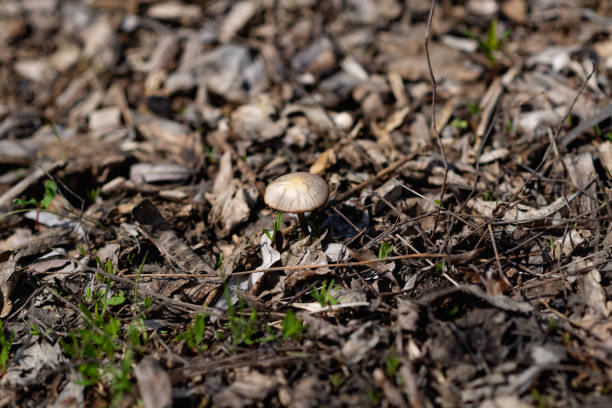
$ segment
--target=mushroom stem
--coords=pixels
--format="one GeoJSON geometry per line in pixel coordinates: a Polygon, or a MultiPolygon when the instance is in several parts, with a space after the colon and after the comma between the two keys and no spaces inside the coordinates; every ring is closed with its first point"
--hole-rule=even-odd
{"type": "Polygon", "coordinates": [[[303,233],[305,236],[309,235],[309,232],[307,223],[305,217],[303,213],[297,213],[298,217],[299,223],[303,233]]]}

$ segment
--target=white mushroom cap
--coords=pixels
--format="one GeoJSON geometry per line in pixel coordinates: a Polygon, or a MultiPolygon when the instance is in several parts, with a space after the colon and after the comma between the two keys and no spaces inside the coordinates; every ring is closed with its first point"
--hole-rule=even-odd
{"type": "Polygon", "coordinates": [[[271,182],[266,188],[264,196],[264,200],[268,206],[279,211],[290,213],[299,213],[310,212],[326,203],[329,193],[329,188],[327,183],[324,179],[317,175],[305,172],[297,172],[284,175],[271,182]]]}

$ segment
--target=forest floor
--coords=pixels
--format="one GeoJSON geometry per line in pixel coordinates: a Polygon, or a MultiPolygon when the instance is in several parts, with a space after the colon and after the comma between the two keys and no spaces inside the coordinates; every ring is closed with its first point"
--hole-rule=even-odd
{"type": "Polygon", "coordinates": [[[612,4],[606,1],[550,0],[465,1],[331,0],[154,1],[150,0],[3,0],[0,9],[0,407],[166,407],[170,406],[403,407],[612,407],[612,201],[612,4]],[[263,203],[266,185],[283,174],[299,171],[318,174],[329,184],[329,201],[307,215],[308,231],[303,233],[294,214],[280,214],[263,203]]]}

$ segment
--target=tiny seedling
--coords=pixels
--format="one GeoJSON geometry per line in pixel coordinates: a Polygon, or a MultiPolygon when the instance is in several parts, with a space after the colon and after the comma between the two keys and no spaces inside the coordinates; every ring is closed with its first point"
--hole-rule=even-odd
{"type": "Polygon", "coordinates": [[[538,408],[546,408],[550,406],[552,402],[552,397],[545,395],[542,394],[535,388],[531,390],[531,396],[533,400],[537,405],[538,408]]]}
{"type": "Polygon", "coordinates": [[[219,253],[217,257],[216,265],[216,269],[219,270],[220,270],[223,265],[223,253],[219,253]]]}
{"type": "Polygon", "coordinates": [[[42,335],[42,333],[41,329],[32,322],[30,322],[30,328],[29,333],[33,336],[38,336],[42,335]]]}
{"type": "Polygon", "coordinates": [[[368,397],[371,405],[374,406],[378,405],[382,399],[383,395],[383,394],[382,390],[372,390],[368,392],[368,397]]]}
{"type": "Polygon", "coordinates": [[[204,351],[207,349],[208,345],[201,345],[204,338],[206,324],[206,320],[210,315],[203,313],[198,315],[194,318],[193,322],[189,328],[184,332],[175,337],[177,341],[185,341],[186,344],[193,352],[204,351]]]}
{"type": "Polygon", "coordinates": [[[336,389],[341,385],[344,380],[343,381],[343,377],[341,373],[335,373],[331,376],[330,380],[333,388],[336,389]]]}
{"type": "Polygon", "coordinates": [[[132,388],[132,383],[130,379],[131,366],[132,362],[132,353],[129,349],[118,364],[110,364],[105,367],[105,372],[111,379],[110,385],[111,401],[111,406],[114,407],[120,406],[124,395],[127,392],[131,392],[132,388]]]}
{"type": "Polygon", "coordinates": [[[549,319],[548,322],[548,333],[550,334],[554,334],[557,330],[557,320],[553,319],[549,319]]]}
{"type": "Polygon", "coordinates": [[[29,211],[35,208],[36,212],[36,227],[38,230],[38,216],[41,210],[46,210],[56,196],[58,191],[56,183],[53,180],[49,179],[44,182],[44,193],[43,198],[39,201],[33,198],[27,200],[21,199],[16,199],[12,201],[16,205],[29,207],[27,208],[21,209],[8,212],[0,216],[0,220],[8,216],[29,211]]]}
{"type": "Polygon", "coordinates": [[[389,257],[392,253],[394,249],[394,246],[386,242],[383,242],[380,247],[379,249],[378,256],[379,259],[383,259],[389,257]]]}
{"type": "Polygon", "coordinates": [[[327,281],[323,281],[321,288],[311,288],[310,291],[311,294],[314,299],[319,302],[322,307],[325,307],[337,304],[340,302],[328,292],[334,288],[334,281],[333,278],[327,286],[327,281]]]}
{"type": "Polygon", "coordinates": [[[467,120],[462,119],[458,118],[454,118],[451,122],[451,126],[455,127],[456,129],[463,130],[468,128],[469,126],[469,124],[467,120]]]}
{"type": "Polygon", "coordinates": [[[292,338],[297,340],[306,329],[303,324],[302,320],[298,319],[293,311],[289,311],[285,316],[282,323],[282,335],[283,339],[288,339],[292,338]]]}
{"type": "Polygon", "coordinates": [[[396,374],[399,367],[400,361],[399,357],[396,350],[393,350],[390,356],[386,359],[385,364],[385,371],[388,378],[394,378],[396,374]]]}
{"type": "Polygon", "coordinates": [[[5,374],[7,367],[9,358],[9,354],[11,349],[14,337],[14,333],[10,330],[7,335],[4,330],[2,320],[0,320],[0,374],[5,374]]]}
{"type": "Polygon", "coordinates": [[[496,17],[490,23],[486,40],[482,40],[478,35],[468,30],[463,31],[465,35],[473,39],[478,43],[479,47],[484,53],[492,68],[495,68],[495,52],[500,51],[503,41],[506,40],[510,35],[512,30],[506,30],[500,36],[498,33],[498,21],[496,17]]]}
{"type": "Polygon", "coordinates": [[[435,265],[435,269],[437,273],[442,273],[444,270],[446,265],[444,260],[435,265]]]}
{"type": "Polygon", "coordinates": [[[100,186],[98,186],[98,187],[94,189],[90,189],[86,190],[86,194],[90,201],[95,203],[100,193],[100,186]]]}
{"type": "Polygon", "coordinates": [[[256,343],[260,343],[277,340],[275,336],[271,333],[269,327],[266,325],[266,335],[259,337],[255,337],[259,332],[257,321],[257,310],[252,308],[247,318],[244,312],[245,306],[243,299],[239,299],[238,304],[238,311],[232,302],[229,291],[226,286],[224,293],[226,301],[228,305],[228,311],[229,319],[228,326],[232,334],[232,344],[230,348],[233,352],[239,344],[250,346],[256,343]]]}
{"type": "Polygon", "coordinates": [[[204,146],[204,150],[208,161],[212,164],[216,163],[217,159],[216,150],[214,146],[212,147],[208,146],[204,146]]]}
{"type": "Polygon", "coordinates": [[[139,348],[147,344],[148,338],[147,330],[142,317],[134,319],[129,325],[128,328],[128,338],[133,345],[137,348],[139,348]]]}
{"type": "Polygon", "coordinates": [[[448,309],[448,316],[452,318],[453,317],[454,317],[459,313],[459,309],[460,310],[458,305],[454,305],[449,311],[448,309]]]}
{"type": "Polygon", "coordinates": [[[476,104],[470,101],[468,101],[466,105],[467,108],[471,116],[477,116],[480,112],[480,107],[476,104]]]}
{"type": "Polygon", "coordinates": [[[264,232],[273,244],[274,243],[276,242],[277,236],[281,228],[282,223],[282,219],[283,213],[279,212],[277,219],[274,221],[273,226],[272,234],[270,234],[270,230],[264,229],[264,232]]]}

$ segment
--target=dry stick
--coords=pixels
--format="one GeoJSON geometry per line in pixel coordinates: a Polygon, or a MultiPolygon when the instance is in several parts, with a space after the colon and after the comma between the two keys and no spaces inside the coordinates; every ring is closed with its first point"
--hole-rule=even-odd
{"type": "Polygon", "coordinates": [[[503,272],[503,269],[500,260],[499,254],[498,252],[496,243],[491,224],[489,222],[488,227],[492,245],[494,252],[499,274],[503,281],[507,284],[509,288],[513,288],[511,284],[503,272]]]}
{"type": "Polygon", "coordinates": [[[443,203],[443,199],[446,191],[448,171],[448,164],[444,148],[437,128],[435,111],[436,103],[436,97],[437,83],[432,69],[429,48],[429,40],[434,10],[435,9],[436,1],[432,0],[430,9],[425,37],[425,50],[429,73],[432,83],[432,107],[431,105],[432,113],[431,112],[432,127],[438,144],[441,151],[444,167],[444,175],[442,187],[440,195],[439,203],[434,223],[432,234],[435,234],[437,227],[443,203]]]}
{"type": "Polygon", "coordinates": [[[415,157],[416,155],[421,153],[421,149],[417,152],[414,152],[396,161],[384,169],[380,171],[373,177],[361,183],[347,191],[333,198],[333,202],[339,202],[343,201],[347,198],[371,184],[378,180],[383,178],[388,175],[392,173],[404,164],[409,160],[415,157]]]}
{"type": "MultiPolygon", "coordinates": [[[[386,262],[407,259],[430,258],[447,258],[450,260],[455,259],[455,256],[441,253],[424,253],[422,254],[410,254],[388,257],[381,259],[375,259],[353,262],[322,264],[299,265],[289,266],[283,266],[249,270],[237,272],[233,272],[230,276],[247,275],[260,272],[289,271],[337,267],[344,267],[359,266],[382,262],[386,262]]],[[[202,277],[223,279],[227,277],[222,276],[201,274],[153,274],[141,275],[141,277],[202,277]]],[[[125,274],[124,277],[134,277],[138,274],[125,274]]]]}
{"type": "MultiPolygon", "coordinates": [[[[472,189],[468,195],[467,199],[462,203],[456,213],[461,214],[469,202],[476,193],[478,187],[477,187],[480,177],[480,158],[484,149],[485,144],[487,143],[489,137],[492,132],[495,121],[494,117],[491,120],[490,125],[486,132],[484,136],[481,140],[475,160],[475,168],[474,181],[472,189]]],[[[456,222],[456,219],[452,219],[450,223],[445,239],[443,246],[443,249],[446,249],[449,241],[450,241],[451,232],[456,222]]],[[[497,115],[495,112],[494,116],[497,115]]]]}

